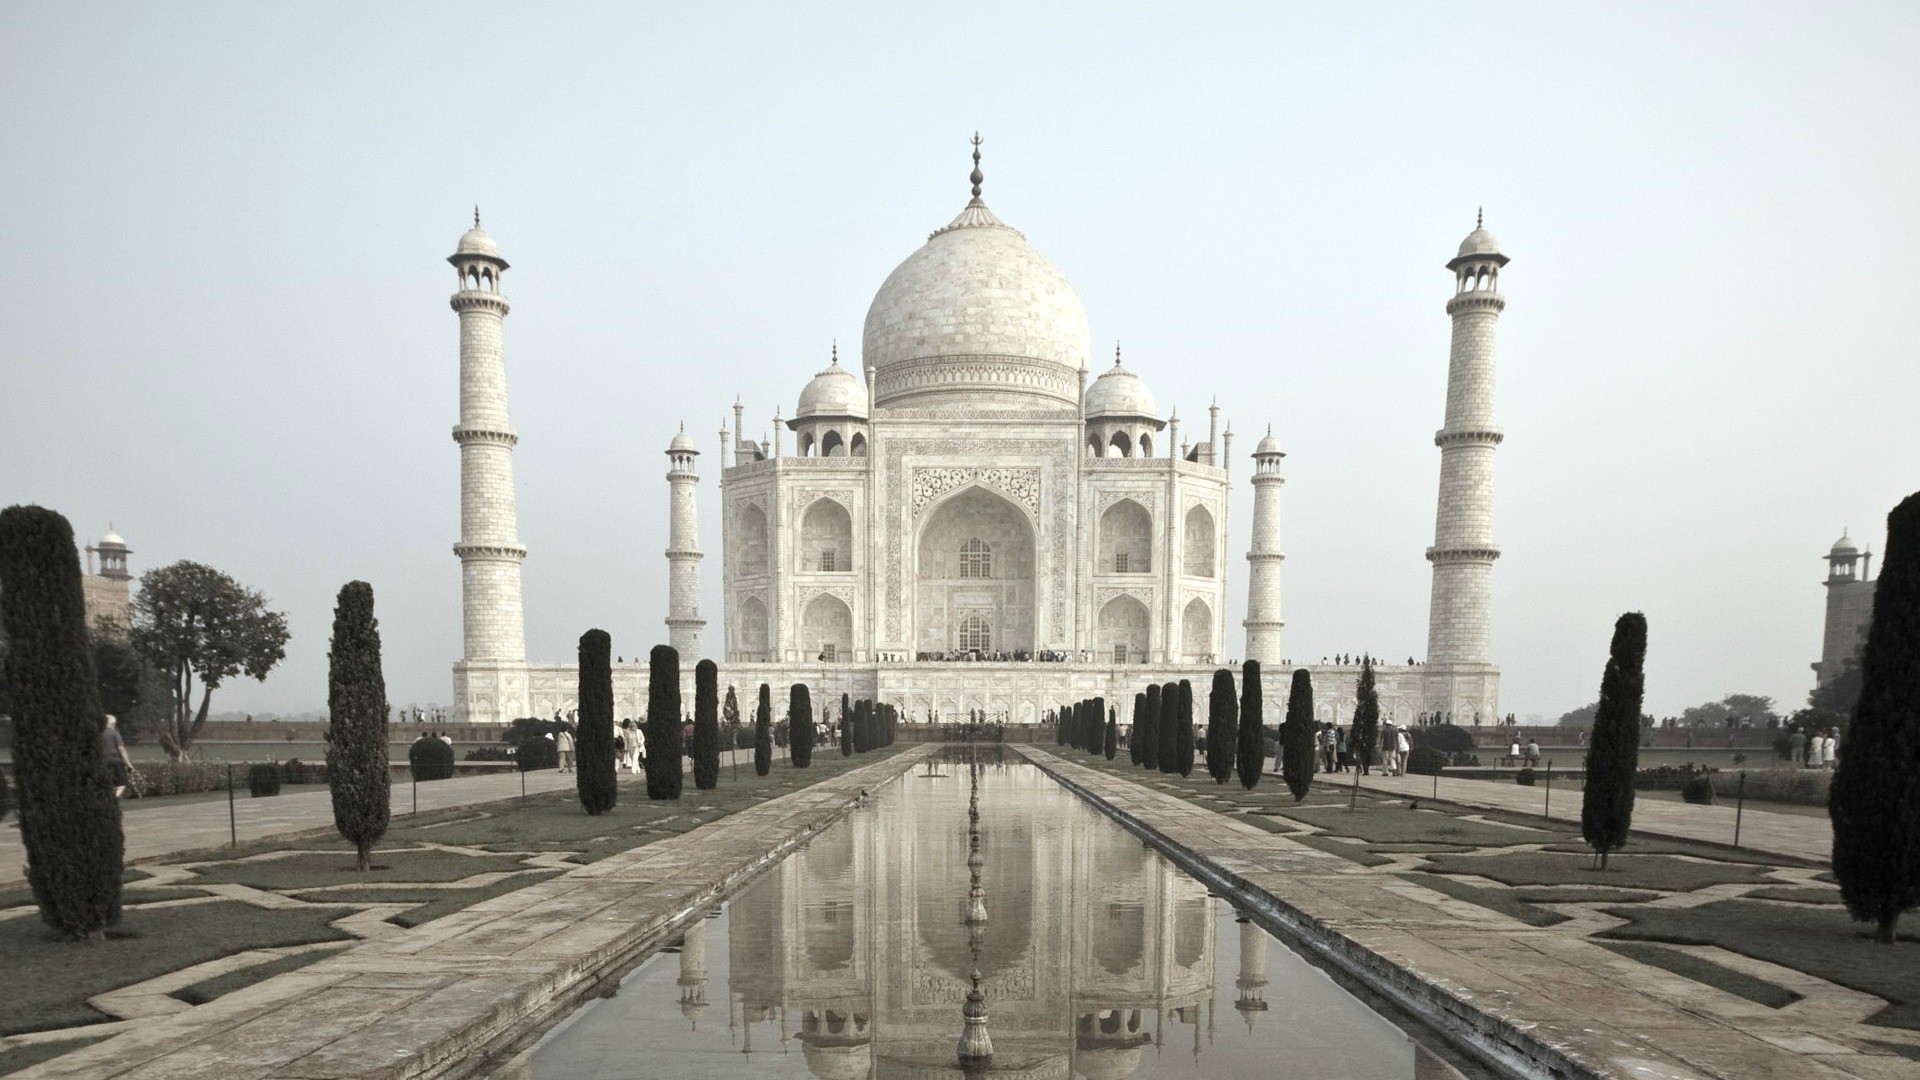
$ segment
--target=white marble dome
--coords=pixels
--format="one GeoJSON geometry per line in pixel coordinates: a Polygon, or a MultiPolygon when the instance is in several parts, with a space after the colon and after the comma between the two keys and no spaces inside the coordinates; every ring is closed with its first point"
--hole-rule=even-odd
{"type": "Polygon", "coordinates": [[[1105,372],[1088,387],[1085,398],[1086,414],[1089,419],[1104,417],[1141,417],[1158,419],[1155,402],[1144,382],[1138,375],[1123,367],[1117,357],[1114,366],[1105,372]]]}
{"type": "Polygon", "coordinates": [[[108,532],[100,539],[98,547],[125,547],[126,543],[122,537],[110,528],[108,532]]]}
{"type": "Polygon", "coordinates": [[[1254,452],[1256,455],[1279,454],[1283,453],[1279,440],[1274,435],[1270,426],[1265,435],[1257,445],[1254,452]]]}
{"type": "Polygon", "coordinates": [[[1851,540],[1850,535],[1843,533],[1842,537],[1832,546],[1830,554],[1836,555],[1857,553],[1859,549],[1855,542],[1851,540]]]}
{"type": "Polygon", "coordinates": [[[794,419],[799,420],[814,416],[867,418],[869,413],[867,392],[862,379],[838,364],[837,354],[829,367],[816,375],[801,392],[794,419]]]}
{"type": "Polygon", "coordinates": [[[456,255],[476,255],[498,260],[502,259],[499,249],[489,234],[480,227],[476,221],[475,225],[462,235],[456,247],[456,255]]]}
{"type": "Polygon", "coordinates": [[[678,432],[670,442],[668,453],[699,453],[696,442],[686,433],[683,424],[678,432]]]}
{"type": "Polygon", "coordinates": [[[1090,337],[1085,308],[1065,276],[1018,231],[1000,221],[976,196],[949,225],[935,232],[886,279],[873,300],[863,328],[863,364],[876,374],[876,405],[897,407],[1012,406],[1071,408],[1079,403],[1079,372],[1088,364],[1090,337]]]}
{"type": "Polygon", "coordinates": [[[1462,242],[1458,251],[1458,257],[1499,254],[1499,246],[1496,238],[1482,226],[1477,226],[1462,242]]]}

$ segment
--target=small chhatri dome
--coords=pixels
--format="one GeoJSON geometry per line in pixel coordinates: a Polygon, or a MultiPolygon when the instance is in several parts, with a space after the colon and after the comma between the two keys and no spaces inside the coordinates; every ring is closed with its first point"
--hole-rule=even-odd
{"type": "Polygon", "coordinates": [[[869,403],[865,386],[860,378],[838,364],[836,341],[829,367],[819,372],[801,392],[794,420],[812,417],[848,417],[866,419],[869,414],[869,403]]]}
{"type": "Polygon", "coordinates": [[[108,530],[98,543],[98,547],[102,548],[115,547],[125,547],[126,543],[122,537],[114,531],[110,522],[108,530]]]}
{"type": "Polygon", "coordinates": [[[670,443],[668,453],[699,453],[696,442],[685,432],[684,423],[681,423],[679,430],[670,443]]]}
{"type": "Polygon", "coordinates": [[[1114,366],[1099,376],[1088,388],[1085,395],[1085,412],[1088,419],[1104,417],[1118,417],[1158,419],[1155,403],[1143,380],[1136,374],[1122,366],[1117,345],[1114,366]]]}
{"type": "Polygon", "coordinates": [[[474,215],[474,226],[461,236],[456,248],[456,256],[479,256],[499,261],[504,265],[504,260],[495,242],[481,226],[478,206],[476,205],[474,215]]]}
{"type": "Polygon", "coordinates": [[[1283,453],[1280,443],[1274,435],[1270,424],[1265,435],[1255,448],[1255,455],[1279,454],[1283,453]]]}
{"type": "Polygon", "coordinates": [[[1485,228],[1483,210],[1476,214],[1476,227],[1460,244],[1455,262],[1463,259],[1492,257],[1498,259],[1504,264],[1506,258],[1500,253],[1497,239],[1485,228]]]}
{"type": "Polygon", "coordinates": [[[1849,531],[1843,531],[1843,536],[1836,541],[1831,550],[1830,555],[1857,554],[1859,550],[1858,546],[1850,539],[1849,531]]]}

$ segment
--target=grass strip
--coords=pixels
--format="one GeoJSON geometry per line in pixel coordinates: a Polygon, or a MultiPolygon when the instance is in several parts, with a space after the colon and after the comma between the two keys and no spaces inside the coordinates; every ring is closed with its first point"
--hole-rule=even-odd
{"type": "Polygon", "coordinates": [[[1536,927],[1545,927],[1568,921],[1569,916],[1536,906],[1521,899],[1512,890],[1483,887],[1460,882],[1441,875],[1421,873],[1406,873],[1398,875],[1404,880],[1429,888],[1453,898],[1479,906],[1536,927]]]}
{"type": "Polygon", "coordinates": [[[22,1071],[32,1066],[81,1049],[112,1036],[101,1035],[81,1038],[16,1046],[0,1052],[0,1077],[22,1071]]]}
{"type": "Polygon", "coordinates": [[[170,996],[195,1006],[205,1004],[225,995],[251,986],[277,975],[302,968],[316,961],[335,954],[348,946],[344,944],[334,948],[310,950],[281,957],[259,964],[222,974],[173,992],[170,996]]]}
{"type": "Polygon", "coordinates": [[[1801,995],[1777,985],[1682,951],[1661,945],[1631,942],[1599,941],[1600,945],[1629,958],[1777,1010],[1802,999],[1801,995]]]}
{"type": "Polygon", "coordinates": [[[1515,852],[1488,856],[1472,855],[1430,855],[1426,868],[1434,873],[1476,875],[1512,886],[1548,886],[1580,883],[1618,888],[1686,892],[1712,885],[1768,881],[1766,866],[1696,862],[1667,856],[1615,854],[1605,871],[1592,869],[1591,856],[1549,852],[1515,852]]]}

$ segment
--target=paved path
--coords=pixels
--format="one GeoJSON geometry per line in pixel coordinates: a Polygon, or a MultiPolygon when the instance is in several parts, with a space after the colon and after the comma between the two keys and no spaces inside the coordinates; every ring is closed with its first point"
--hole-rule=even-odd
{"type": "Polygon", "coordinates": [[[1186,865],[1198,868],[1261,923],[1374,985],[1429,1020],[1437,1020],[1519,1067],[1522,1074],[1634,1080],[1917,1080],[1920,1064],[1886,1049],[1891,1029],[1864,1027],[1853,1016],[1835,1016],[1822,995],[1776,1010],[1626,958],[1569,932],[1541,929],[1266,831],[1245,821],[1032,746],[1017,750],[1186,865]]]}
{"type": "MultiPolygon", "coordinates": [[[[129,863],[173,854],[225,847],[235,834],[243,842],[333,826],[331,796],[324,784],[284,788],[280,796],[256,799],[240,789],[233,800],[231,829],[228,801],[221,799],[142,808],[136,800],[124,804],[125,861],[129,863]]],[[[413,811],[416,790],[421,813],[511,798],[521,794],[522,773],[505,771],[418,784],[396,779],[392,791],[392,811],[397,818],[413,811]]],[[[23,867],[27,860],[15,817],[0,824],[0,889],[24,882],[23,867]]],[[[574,788],[577,774],[542,770],[525,774],[526,794],[574,788]]],[[[728,753],[738,753],[738,768],[751,769],[751,750],[722,753],[722,771],[730,767],[728,753]]],[[[785,758],[786,750],[775,748],[776,758],[785,758]]]]}
{"type": "MultiPolygon", "coordinates": [[[[1580,822],[1582,793],[1572,784],[1557,785],[1550,795],[1544,786],[1527,787],[1511,782],[1449,778],[1443,775],[1438,780],[1437,797],[1443,801],[1471,807],[1538,815],[1548,811],[1553,821],[1580,822]]],[[[1756,810],[1749,806],[1740,814],[1739,847],[1823,863],[1831,860],[1832,830],[1827,818],[1756,810]]],[[[1736,808],[1728,803],[1709,806],[1642,798],[1635,801],[1632,828],[1638,833],[1722,844],[1734,843],[1736,808]]],[[[1390,777],[1371,775],[1361,778],[1363,789],[1415,797],[1434,797],[1436,788],[1433,776],[1390,777]]],[[[1351,776],[1335,776],[1338,781],[1351,783],[1351,776]]]]}

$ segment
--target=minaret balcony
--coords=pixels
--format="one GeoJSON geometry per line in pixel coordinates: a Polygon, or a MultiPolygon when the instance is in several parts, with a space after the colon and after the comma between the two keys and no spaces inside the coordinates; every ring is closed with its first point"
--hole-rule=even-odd
{"type": "Polygon", "coordinates": [[[511,448],[517,444],[518,434],[510,430],[493,428],[456,426],[452,430],[453,441],[463,446],[473,443],[499,445],[511,448]]]}
{"type": "Polygon", "coordinates": [[[1499,558],[1501,553],[1497,547],[1489,546],[1429,547],[1426,552],[1427,561],[1434,563],[1454,563],[1477,562],[1491,563],[1499,558]]]}
{"type": "Polygon", "coordinates": [[[457,312],[476,310],[492,311],[502,316],[509,314],[510,306],[507,300],[500,293],[474,289],[463,289],[451,295],[450,306],[457,312]]]}
{"type": "Polygon", "coordinates": [[[1504,441],[1504,433],[1502,429],[1489,425],[1481,425],[1470,428],[1450,429],[1444,428],[1437,431],[1434,440],[1436,445],[1442,448],[1465,445],[1479,445],[1498,446],[1504,441]]]}

